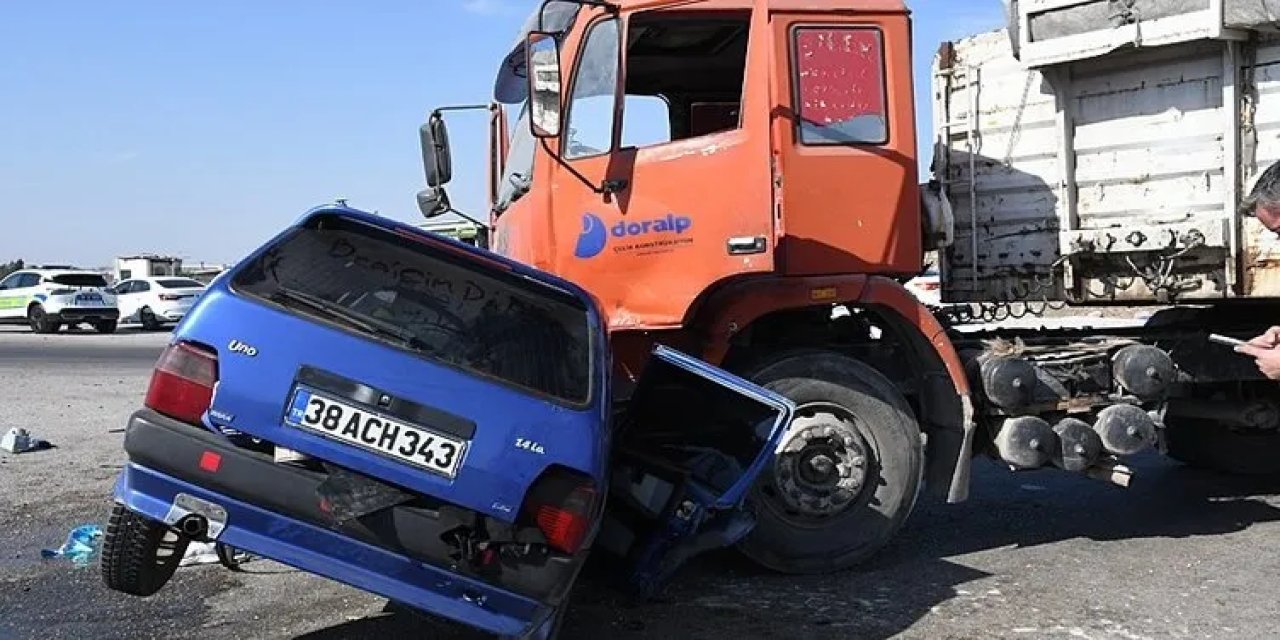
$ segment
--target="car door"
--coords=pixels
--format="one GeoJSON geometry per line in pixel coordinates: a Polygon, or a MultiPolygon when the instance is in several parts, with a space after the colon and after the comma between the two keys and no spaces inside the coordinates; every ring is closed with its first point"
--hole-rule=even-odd
{"type": "Polygon", "coordinates": [[[117,301],[117,307],[120,312],[120,316],[122,320],[132,319],[138,308],[135,302],[137,297],[131,294],[137,281],[131,280],[127,280],[118,284],[112,288],[112,292],[116,295],[117,301]]]}
{"type": "Polygon", "coordinates": [[[20,291],[18,284],[25,274],[21,272],[16,272],[0,280],[0,319],[10,319],[22,317],[25,312],[26,294],[20,291]]]}
{"type": "Polygon", "coordinates": [[[135,280],[132,285],[129,297],[130,301],[131,313],[137,315],[139,320],[141,320],[140,311],[144,308],[153,306],[155,303],[152,284],[146,280],[135,280]]]}
{"type": "Polygon", "coordinates": [[[789,399],[671,348],[656,347],[631,399],[618,415],[610,477],[610,509],[603,522],[597,545],[623,560],[625,587],[646,596],[655,593],[682,564],[699,553],[736,544],[753,529],[756,521],[745,501],[749,490],[772,461],[797,408],[789,399]]]}

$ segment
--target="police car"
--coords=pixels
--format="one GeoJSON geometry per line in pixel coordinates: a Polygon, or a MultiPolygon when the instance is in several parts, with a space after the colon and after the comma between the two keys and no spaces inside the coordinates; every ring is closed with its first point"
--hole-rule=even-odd
{"type": "Polygon", "coordinates": [[[119,317],[116,296],[109,291],[109,284],[103,275],[95,272],[62,267],[44,267],[17,271],[0,280],[0,324],[29,324],[36,333],[56,333],[65,325],[88,323],[101,333],[112,333],[116,330],[119,317]]]}

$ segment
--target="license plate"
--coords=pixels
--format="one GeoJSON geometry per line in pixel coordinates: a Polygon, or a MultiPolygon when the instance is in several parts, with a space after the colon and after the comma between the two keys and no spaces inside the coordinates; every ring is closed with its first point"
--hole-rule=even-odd
{"type": "Polygon", "coordinates": [[[286,424],[306,430],[451,478],[456,476],[466,449],[467,442],[410,424],[316,393],[310,389],[298,388],[295,393],[285,418],[286,424]]]}
{"type": "Polygon", "coordinates": [[[101,296],[97,294],[78,294],[75,299],[77,303],[94,304],[101,304],[102,300],[101,296]]]}

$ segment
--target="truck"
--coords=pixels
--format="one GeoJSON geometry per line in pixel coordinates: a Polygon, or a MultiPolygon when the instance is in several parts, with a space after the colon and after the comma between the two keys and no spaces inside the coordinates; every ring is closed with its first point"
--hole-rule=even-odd
{"type": "MultiPolygon", "coordinates": [[[[1280,151],[1267,126],[1279,116],[1271,16],[1254,1],[1028,0],[1008,4],[1009,27],[941,45],[933,65],[934,147],[931,176],[920,176],[910,10],[902,0],[545,0],[534,10],[496,70],[489,119],[488,220],[492,252],[580,284],[606,316],[617,413],[633,410],[631,391],[654,347],[668,345],[785,397],[797,407],[776,454],[746,497],[756,526],[734,546],[763,568],[794,574],[840,571],[869,559],[901,529],[924,490],[953,504],[967,499],[973,459],[990,455],[1014,471],[1051,468],[1128,486],[1132,456],[1155,450],[1190,464],[1230,473],[1280,472],[1280,397],[1250,360],[1208,339],[1211,332],[1247,339],[1263,332],[1280,311],[1276,239],[1239,209],[1248,184],[1280,151]],[[1147,310],[1146,320],[1089,327],[1011,321],[1065,306],[1090,310],[1120,305],[1147,310]],[[902,285],[924,271],[927,252],[938,254],[941,304],[923,304],[902,285]]],[[[428,219],[445,210],[452,168],[446,115],[463,106],[434,109],[420,129],[426,184],[417,201],[428,219]]]]}

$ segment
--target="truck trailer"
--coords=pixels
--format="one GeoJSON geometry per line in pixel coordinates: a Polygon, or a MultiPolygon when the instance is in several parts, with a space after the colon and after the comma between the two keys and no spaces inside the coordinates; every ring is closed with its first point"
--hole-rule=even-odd
{"type": "MultiPolygon", "coordinates": [[[[1280,155],[1273,69],[1280,56],[1268,15],[1257,16],[1256,3],[1031,0],[1009,4],[1010,28],[942,45],[934,63],[935,147],[932,176],[919,176],[909,10],[901,0],[546,0],[533,12],[494,75],[489,144],[490,246],[497,254],[561,276],[590,292],[607,318],[618,420],[635,410],[625,381],[638,379],[656,344],[678,349],[788,398],[797,408],[780,447],[748,497],[756,524],[736,546],[757,564],[789,574],[843,570],[872,556],[901,528],[923,487],[952,503],[966,500],[972,458],[988,454],[1016,470],[1054,467],[1126,486],[1129,456],[1156,449],[1188,463],[1233,473],[1280,472],[1280,416],[1275,385],[1262,378],[1251,360],[1208,340],[1210,332],[1249,339],[1279,318],[1276,241],[1238,207],[1253,177],[1280,155]],[[1152,310],[1148,320],[1094,328],[1006,321],[1068,305],[1083,309],[1121,305],[1152,310]],[[929,251],[940,254],[941,305],[922,305],[902,284],[921,273],[929,251]]],[[[452,168],[444,108],[433,110],[421,130],[427,189],[417,197],[426,217],[439,215],[452,168]]],[[[677,405],[642,410],[679,412],[677,405]]]]}

